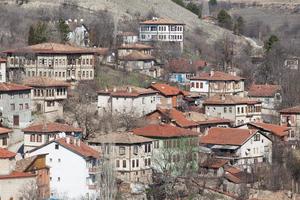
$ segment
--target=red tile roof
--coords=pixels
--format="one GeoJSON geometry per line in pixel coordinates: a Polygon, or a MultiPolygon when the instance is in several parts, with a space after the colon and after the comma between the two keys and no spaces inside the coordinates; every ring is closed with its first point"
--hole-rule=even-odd
{"type": "Polygon", "coordinates": [[[194,121],[189,120],[185,117],[184,113],[174,108],[172,109],[158,109],[157,112],[159,112],[163,115],[167,116],[168,117],[175,123],[180,127],[184,128],[197,126],[197,123],[193,122],[194,121]]]}
{"type": "Polygon", "coordinates": [[[201,80],[218,81],[237,81],[244,80],[245,78],[238,76],[233,75],[219,71],[213,71],[215,72],[204,73],[200,73],[200,74],[196,76],[191,78],[191,80],[201,80]]]}
{"type": "Polygon", "coordinates": [[[170,23],[170,25],[174,24],[173,25],[177,24],[180,25],[184,25],[184,23],[180,23],[170,19],[164,18],[159,18],[155,19],[147,20],[139,23],[145,25],[149,25],[154,24],[152,25],[158,24],[169,25],[170,23]]]}
{"type": "Polygon", "coordinates": [[[272,124],[264,123],[251,123],[253,122],[249,123],[249,124],[254,126],[256,127],[272,133],[277,136],[282,137],[287,136],[290,129],[289,127],[272,124]]]}
{"type": "Polygon", "coordinates": [[[171,86],[167,84],[159,83],[154,83],[156,84],[151,84],[151,86],[150,87],[155,90],[156,90],[165,96],[176,96],[184,93],[178,88],[173,86],[171,86]]]}
{"type": "Polygon", "coordinates": [[[34,177],[38,175],[32,173],[22,172],[12,171],[14,172],[10,172],[12,173],[8,175],[2,175],[1,174],[0,179],[10,179],[25,178],[34,177]]]}
{"type": "Polygon", "coordinates": [[[144,127],[140,128],[137,128],[133,130],[133,133],[137,135],[148,137],[166,138],[177,137],[195,136],[199,135],[198,133],[185,129],[181,128],[166,124],[161,125],[151,124],[153,125],[148,125],[144,127]]]}
{"type": "Polygon", "coordinates": [[[279,111],[280,113],[285,114],[300,114],[300,105],[299,105],[297,106],[296,106],[288,108],[283,109],[279,111]]]}
{"type": "Polygon", "coordinates": [[[205,161],[205,162],[200,164],[201,168],[202,167],[213,169],[218,169],[222,167],[228,163],[229,161],[230,160],[222,159],[212,158],[205,161]]]}
{"type": "Polygon", "coordinates": [[[149,49],[153,49],[153,47],[149,45],[137,43],[132,43],[134,44],[123,44],[119,47],[117,48],[120,49],[133,49],[140,50],[149,49]]]}
{"type": "Polygon", "coordinates": [[[5,134],[12,132],[12,129],[4,128],[5,127],[0,127],[0,135],[5,134]]]}
{"type": "Polygon", "coordinates": [[[242,97],[229,95],[217,94],[207,99],[203,102],[203,105],[228,105],[245,104],[250,104],[250,105],[262,103],[260,101],[242,97]]]}
{"type": "Polygon", "coordinates": [[[0,148],[0,159],[14,158],[16,155],[16,153],[9,151],[3,148],[0,148]]]}
{"type": "Polygon", "coordinates": [[[248,96],[253,97],[274,97],[274,95],[280,91],[281,87],[278,85],[267,85],[269,84],[264,85],[260,85],[252,84],[250,87],[248,92],[248,96]]]}
{"type": "Polygon", "coordinates": [[[243,129],[233,128],[222,128],[214,127],[210,129],[209,128],[208,134],[200,138],[200,143],[205,144],[227,145],[231,145],[240,146],[242,145],[258,131],[256,130],[243,129]]]}
{"type": "Polygon", "coordinates": [[[152,56],[148,54],[145,54],[141,52],[135,50],[133,51],[129,54],[125,56],[120,56],[119,60],[132,61],[142,61],[155,60],[155,57],[152,56]]]}
{"type": "Polygon", "coordinates": [[[69,137],[70,141],[68,144],[67,138],[61,138],[54,141],[57,143],[58,143],[64,147],[82,156],[83,157],[87,158],[92,157],[98,159],[100,155],[100,153],[78,139],[80,143],[80,145],[76,144],[75,138],[69,137]]]}
{"type": "Polygon", "coordinates": [[[105,95],[109,95],[115,97],[137,97],[142,95],[155,94],[158,92],[156,91],[151,89],[147,89],[133,86],[125,86],[123,87],[115,88],[115,91],[114,89],[106,90],[103,91],[103,90],[96,92],[99,94],[105,95]]]}
{"type": "Polygon", "coordinates": [[[27,90],[31,90],[31,87],[21,85],[13,83],[0,83],[0,90],[1,92],[12,91],[20,91],[27,90]]]}
{"type": "Polygon", "coordinates": [[[102,134],[97,136],[88,141],[89,145],[90,143],[102,144],[135,144],[146,143],[150,143],[154,140],[148,138],[136,135],[131,132],[113,132],[115,133],[102,134]]]}
{"type": "Polygon", "coordinates": [[[63,124],[54,122],[52,123],[44,123],[40,124],[32,125],[22,130],[24,132],[28,132],[45,133],[62,132],[82,132],[82,129],[80,128],[76,128],[67,124],[63,124]]]}
{"type": "Polygon", "coordinates": [[[24,85],[32,87],[69,87],[72,86],[68,83],[63,81],[56,80],[51,78],[41,77],[30,77],[32,78],[28,78],[22,81],[24,85]]]}
{"type": "Polygon", "coordinates": [[[173,59],[168,62],[168,66],[171,72],[176,73],[196,73],[197,70],[199,70],[199,68],[202,68],[206,66],[207,64],[206,62],[201,60],[193,61],[183,58],[179,58],[177,59],[173,59]]]}
{"type": "Polygon", "coordinates": [[[51,43],[40,43],[42,44],[38,44],[25,47],[21,48],[6,50],[1,53],[22,53],[26,52],[30,53],[53,54],[69,54],[67,53],[74,54],[86,54],[84,53],[92,54],[97,53],[99,50],[92,48],[87,48],[75,47],[67,44],[51,43]]]}
{"type": "Polygon", "coordinates": [[[7,60],[3,58],[0,58],[0,63],[6,63],[7,60]]]}

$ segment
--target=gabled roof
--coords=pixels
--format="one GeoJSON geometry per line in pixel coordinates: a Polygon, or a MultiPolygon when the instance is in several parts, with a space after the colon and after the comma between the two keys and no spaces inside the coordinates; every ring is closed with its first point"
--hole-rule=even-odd
{"type": "Polygon", "coordinates": [[[53,122],[54,123],[43,123],[34,125],[30,125],[30,126],[22,130],[23,132],[27,132],[34,133],[32,132],[41,133],[48,133],[65,132],[82,132],[82,129],[80,128],[76,128],[67,124],[65,124],[53,122]]]}
{"type": "Polygon", "coordinates": [[[68,83],[64,81],[56,80],[51,78],[43,77],[29,77],[31,78],[26,78],[26,79],[22,81],[24,85],[32,87],[69,87],[72,86],[68,83]]]}
{"type": "Polygon", "coordinates": [[[16,153],[9,151],[3,148],[0,148],[0,159],[14,158],[16,155],[16,153]]]}
{"type": "Polygon", "coordinates": [[[155,57],[152,56],[148,54],[145,54],[136,50],[133,51],[129,54],[124,56],[120,56],[119,60],[130,61],[142,61],[155,60],[155,57]]]}
{"type": "Polygon", "coordinates": [[[9,133],[13,131],[12,129],[4,128],[5,127],[0,127],[0,135],[8,134],[9,133]]]}
{"type": "Polygon", "coordinates": [[[144,22],[140,22],[140,24],[145,25],[157,25],[155,24],[160,25],[176,25],[176,24],[180,25],[184,25],[184,23],[180,23],[170,19],[166,18],[152,18],[154,19],[143,21],[144,22]]]}
{"type": "Polygon", "coordinates": [[[291,128],[284,126],[277,125],[273,124],[253,122],[248,123],[253,126],[258,128],[259,129],[263,129],[261,130],[267,131],[279,137],[283,137],[288,135],[288,132],[291,128]]]}
{"type": "Polygon", "coordinates": [[[248,104],[250,105],[262,103],[260,101],[242,97],[229,95],[219,94],[217,94],[207,99],[203,102],[203,105],[229,105],[244,104],[248,104]]]}
{"type": "MultiPolygon", "coordinates": [[[[17,161],[16,164],[15,170],[20,172],[24,172],[28,170],[37,159],[41,157],[44,157],[48,154],[40,154],[42,155],[37,155],[28,157],[17,161]]],[[[42,168],[36,169],[36,168],[33,170],[38,170],[43,168],[44,167],[46,166],[39,166],[42,168]]]]}
{"type": "Polygon", "coordinates": [[[159,125],[153,124],[152,125],[148,125],[141,128],[137,128],[132,130],[134,134],[146,137],[161,138],[184,137],[195,136],[196,136],[200,135],[196,132],[181,128],[166,124],[159,125]]]}
{"type": "Polygon", "coordinates": [[[193,121],[197,124],[199,125],[214,124],[225,123],[229,124],[234,122],[228,119],[213,117],[207,115],[202,113],[191,111],[190,111],[186,113],[187,118],[193,121]]]}
{"type": "Polygon", "coordinates": [[[228,145],[241,146],[257,132],[257,130],[242,129],[232,128],[222,128],[214,127],[209,129],[208,134],[200,138],[200,143],[205,144],[228,145]]]}
{"type": "Polygon", "coordinates": [[[96,92],[100,95],[109,95],[113,97],[137,97],[143,95],[156,94],[157,92],[157,91],[150,89],[143,88],[139,87],[131,86],[125,86],[117,88],[108,90],[103,90],[96,92]]]}
{"type": "Polygon", "coordinates": [[[0,83],[0,92],[5,92],[18,91],[31,90],[31,87],[25,86],[19,84],[11,83],[0,83]]]}
{"type": "Polygon", "coordinates": [[[20,48],[12,49],[3,51],[2,53],[31,53],[50,54],[75,54],[79,53],[81,54],[86,53],[90,53],[92,54],[96,52],[96,50],[92,48],[84,48],[72,46],[67,44],[53,43],[40,43],[42,44],[38,44],[24,47],[20,48]]]}
{"type": "Polygon", "coordinates": [[[148,116],[155,112],[157,112],[171,119],[171,121],[180,127],[185,128],[190,127],[197,126],[197,123],[193,122],[194,121],[189,120],[185,117],[184,113],[174,108],[172,109],[157,109],[156,111],[152,111],[154,112],[148,114],[148,116]]]}
{"type": "Polygon", "coordinates": [[[153,83],[155,84],[151,84],[150,88],[151,88],[157,91],[165,96],[176,96],[182,94],[183,94],[183,90],[182,92],[179,88],[173,86],[167,85],[169,84],[157,83],[153,83]]]}
{"type": "Polygon", "coordinates": [[[267,85],[269,84],[262,85],[252,84],[249,89],[248,94],[248,96],[253,97],[274,97],[275,94],[279,92],[281,88],[280,85],[267,85]]]}
{"type": "Polygon", "coordinates": [[[201,60],[192,61],[184,58],[176,58],[178,59],[173,59],[168,62],[168,66],[171,72],[176,73],[196,73],[197,70],[199,70],[199,68],[202,68],[206,66],[207,64],[205,61],[201,60]]]}
{"type": "Polygon", "coordinates": [[[300,114],[300,105],[292,107],[291,107],[280,110],[279,112],[283,114],[300,114]]]}
{"type": "Polygon", "coordinates": [[[245,78],[238,76],[227,73],[226,73],[219,71],[212,71],[214,72],[204,73],[200,73],[200,74],[196,76],[191,78],[191,80],[200,80],[217,81],[237,81],[244,80],[245,78]]]}
{"type": "Polygon", "coordinates": [[[149,49],[153,49],[153,47],[149,45],[137,43],[133,43],[129,44],[123,44],[119,47],[117,48],[120,49],[129,49],[140,50],[149,49]]]}
{"type": "Polygon", "coordinates": [[[36,174],[24,172],[13,171],[11,174],[7,175],[0,175],[0,179],[11,179],[24,178],[28,178],[37,176],[36,174]]]}
{"type": "Polygon", "coordinates": [[[104,134],[97,136],[94,138],[88,141],[88,143],[93,143],[110,144],[134,144],[147,143],[152,142],[152,139],[151,139],[133,134],[132,132],[124,132],[120,133],[112,133],[104,134]]]}
{"type": "Polygon", "coordinates": [[[223,159],[213,158],[209,158],[204,162],[199,165],[202,167],[203,167],[211,169],[218,169],[226,165],[229,161],[230,160],[223,159]]]}

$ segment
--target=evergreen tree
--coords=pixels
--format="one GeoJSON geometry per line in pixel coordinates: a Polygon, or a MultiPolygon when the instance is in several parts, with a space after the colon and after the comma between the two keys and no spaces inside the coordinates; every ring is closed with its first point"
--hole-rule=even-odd
{"type": "Polygon", "coordinates": [[[60,19],[58,23],[57,28],[59,32],[60,37],[60,41],[63,42],[63,43],[68,41],[68,33],[70,32],[70,28],[69,27],[65,22],[64,20],[60,19]]]}
{"type": "Polygon", "coordinates": [[[265,48],[266,52],[269,52],[272,48],[272,47],[275,43],[279,41],[279,38],[275,35],[271,35],[267,41],[265,41],[264,46],[264,50],[265,48]]]}
{"type": "Polygon", "coordinates": [[[28,41],[28,45],[33,45],[34,44],[34,40],[35,34],[34,27],[31,25],[29,29],[28,41]]]}
{"type": "Polygon", "coordinates": [[[47,24],[42,22],[40,22],[35,25],[36,26],[30,26],[28,40],[28,44],[31,45],[47,42],[49,38],[49,33],[47,24]]]}
{"type": "Polygon", "coordinates": [[[232,28],[232,19],[230,15],[223,9],[218,13],[217,19],[218,19],[219,26],[220,26],[227,29],[231,30],[232,28]]]}
{"type": "Polygon", "coordinates": [[[194,13],[194,14],[199,15],[199,10],[200,10],[198,5],[194,3],[191,2],[187,4],[186,9],[187,9],[194,13]]]}
{"type": "Polygon", "coordinates": [[[236,20],[235,24],[234,25],[234,29],[233,27],[234,34],[238,35],[243,34],[245,26],[244,21],[244,20],[240,15],[236,20]]]}
{"type": "Polygon", "coordinates": [[[217,0],[209,0],[209,5],[212,6],[218,5],[217,4],[217,0]]]}

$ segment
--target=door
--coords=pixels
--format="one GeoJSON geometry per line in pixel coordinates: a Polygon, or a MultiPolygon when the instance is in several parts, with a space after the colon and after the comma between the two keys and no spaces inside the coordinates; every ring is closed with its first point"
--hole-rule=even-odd
{"type": "Polygon", "coordinates": [[[15,126],[19,126],[19,115],[14,115],[13,118],[13,125],[15,126]]]}

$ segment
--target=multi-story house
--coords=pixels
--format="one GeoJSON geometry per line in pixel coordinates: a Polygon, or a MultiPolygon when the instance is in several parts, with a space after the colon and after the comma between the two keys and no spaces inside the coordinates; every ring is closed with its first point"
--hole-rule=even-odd
{"type": "Polygon", "coordinates": [[[215,127],[210,129],[207,135],[200,138],[201,145],[210,149],[214,152],[217,158],[220,158],[230,160],[230,164],[238,166],[242,168],[247,168],[249,165],[264,162],[272,163],[272,141],[261,132],[259,130],[255,130],[232,128],[219,128],[215,127]]]}
{"type": "Polygon", "coordinates": [[[231,74],[218,71],[211,70],[209,73],[201,73],[194,77],[190,78],[190,92],[196,92],[210,97],[216,94],[228,94],[233,95],[244,96],[244,78],[238,76],[234,73],[231,74]]]}
{"type": "Polygon", "coordinates": [[[6,126],[10,128],[14,127],[15,128],[23,128],[27,126],[31,121],[31,99],[30,97],[31,87],[16,84],[12,83],[0,83],[0,120],[1,124],[6,126]]]}
{"type": "Polygon", "coordinates": [[[67,124],[55,123],[41,123],[39,124],[31,125],[22,130],[24,133],[24,152],[26,152],[35,148],[43,145],[62,136],[69,135],[77,138],[81,138],[82,134],[82,129],[78,128],[76,128],[67,124]]]}
{"type": "Polygon", "coordinates": [[[43,114],[48,118],[58,117],[62,117],[63,115],[63,101],[67,99],[68,89],[70,85],[69,83],[62,81],[52,79],[45,77],[32,77],[24,80],[23,79],[23,84],[27,86],[32,87],[31,94],[32,104],[32,111],[43,114]]]}
{"type": "Polygon", "coordinates": [[[0,82],[6,82],[6,59],[4,59],[0,58],[0,82]]]}
{"type": "Polygon", "coordinates": [[[16,168],[16,160],[15,158],[16,154],[5,149],[1,148],[0,149],[0,195],[1,199],[6,200],[22,199],[22,195],[21,191],[26,191],[26,187],[28,189],[28,185],[32,185],[33,188],[36,183],[36,176],[38,175],[28,172],[20,172],[15,170],[16,168]]]}
{"type": "Polygon", "coordinates": [[[43,155],[38,155],[30,157],[25,158],[17,161],[16,164],[16,171],[21,172],[36,174],[36,182],[38,189],[38,198],[41,199],[48,199],[50,196],[50,185],[49,168],[46,164],[46,154],[41,154],[43,155]]]}
{"type": "Polygon", "coordinates": [[[296,106],[294,107],[286,108],[279,111],[280,115],[280,125],[286,126],[291,128],[289,138],[291,140],[299,140],[300,138],[300,106],[296,106]]]}
{"type": "Polygon", "coordinates": [[[167,69],[170,73],[169,81],[172,82],[174,82],[185,85],[190,83],[190,78],[196,76],[197,72],[207,66],[207,62],[206,62],[202,60],[196,60],[194,61],[182,58],[177,58],[179,59],[173,59],[168,62],[167,69]]]}
{"type": "Polygon", "coordinates": [[[211,97],[204,101],[203,105],[205,110],[205,114],[209,115],[209,116],[221,118],[228,119],[234,122],[234,125],[239,125],[250,122],[260,122],[262,119],[261,115],[261,111],[262,105],[260,101],[254,100],[247,98],[237,96],[225,95],[220,94],[211,97]]]}
{"type": "Polygon", "coordinates": [[[11,129],[3,128],[5,127],[0,127],[0,148],[5,148],[7,149],[10,144],[10,138],[9,134],[13,131],[11,129]]]}
{"type": "Polygon", "coordinates": [[[186,170],[187,168],[196,170],[198,165],[198,160],[197,156],[198,150],[198,141],[199,133],[167,124],[158,125],[160,124],[151,124],[140,128],[133,129],[133,133],[137,135],[153,139],[155,140],[153,143],[153,154],[152,163],[153,169],[159,172],[163,171],[167,171],[173,174],[178,174],[182,170],[186,170]]]}
{"type": "Polygon", "coordinates": [[[150,85],[152,86],[148,87],[150,88],[157,91],[158,93],[158,106],[161,108],[175,108],[180,107],[183,103],[183,98],[185,94],[183,91],[176,87],[161,83],[155,83],[150,85]]]}
{"type": "Polygon", "coordinates": [[[151,55],[153,51],[154,48],[151,46],[146,44],[134,43],[131,43],[127,44],[123,44],[118,47],[118,56],[122,58],[122,57],[130,54],[135,51],[137,51],[146,55],[151,55]]]}
{"type": "Polygon", "coordinates": [[[132,86],[115,88],[111,90],[98,91],[98,108],[101,113],[106,112],[110,112],[115,114],[122,113],[126,113],[135,115],[142,116],[151,112],[155,110],[158,104],[157,97],[157,91],[150,89],[141,88],[132,86]]]}
{"type": "Polygon", "coordinates": [[[119,32],[117,35],[117,40],[119,44],[130,44],[137,43],[138,41],[138,34],[137,34],[133,32],[119,32]]]}
{"type": "Polygon", "coordinates": [[[153,17],[153,19],[140,22],[139,35],[139,37],[140,41],[145,42],[157,41],[164,42],[173,42],[180,43],[181,47],[183,47],[184,35],[184,26],[185,24],[174,21],[170,19],[153,17]]]}
{"type": "Polygon", "coordinates": [[[16,49],[8,50],[1,52],[6,54],[7,58],[7,69],[10,79],[22,76],[31,77],[51,77],[52,79],[68,81],[90,80],[94,80],[95,63],[95,59],[98,55],[98,51],[97,48],[83,48],[75,47],[68,45],[53,43],[44,43],[16,49]]]}
{"type": "Polygon", "coordinates": [[[276,109],[278,108],[282,101],[281,92],[281,87],[278,85],[271,85],[265,84],[267,85],[260,85],[254,84],[252,85],[251,85],[248,91],[248,97],[262,102],[262,116],[264,120],[264,121],[271,122],[272,118],[272,116],[278,116],[277,110],[276,109]]]}
{"type": "Polygon", "coordinates": [[[44,154],[46,154],[46,164],[50,169],[49,177],[50,175],[50,198],[62,198],[67,197],[71,199],[78,199],[83,197],[89,199],[95,199],[95,195],[97,190],[97,176],[100,158],[100,153],[90,147],[78,139],[71,137],[63,137],[45,144],[32,150],[27,153],[28,156],[34,156],[44,154]]]}
{"type": "Polygon", "coordinates": [[[94,148],[98,151],[103,153],[102,157],[109,159],[113,163],[113,167],[116,172],[116,177],[126,182],[136,183],[138,182],[147,184],[151,183],[152,177],[151,161],[153,148],[152,143],[152,139],[147,138],[140,136],[135,135],[129,132],[122,132],[120,133],[115,133],[103,134],[99,136],[88,141],[89,145],[94,148]]]}

